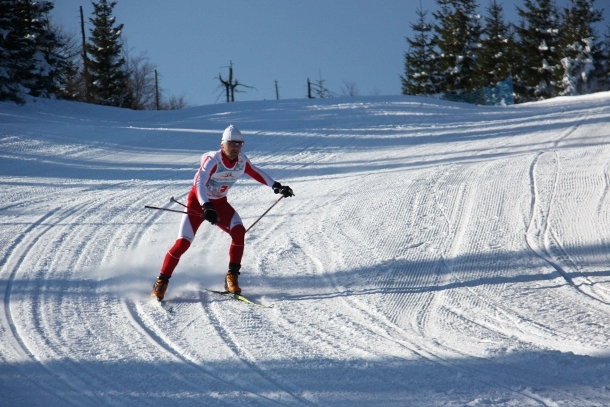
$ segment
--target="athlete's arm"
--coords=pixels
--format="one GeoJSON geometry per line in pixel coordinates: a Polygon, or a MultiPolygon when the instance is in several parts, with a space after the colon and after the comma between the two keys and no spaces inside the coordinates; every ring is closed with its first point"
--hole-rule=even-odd
{"type": "Polygon", "coordinates": [[[271,187],[275,181],[268,175],[263,171],[255,166],[246,158],[246,162],[245,173],[252,178],[260,183],[271,187]]]}
{"type": "Polygon", "coordinates": [[[195,177],[194,183],[196,188],[198,202],[203,206],[204,203],[209,202],[209,199],[207,194],[206,187],[209,182],[211,177],[216,171],[218,165],[215,158],[211,156],[207,156],[204,158],[202,158],[202,163],[195,177]]]}

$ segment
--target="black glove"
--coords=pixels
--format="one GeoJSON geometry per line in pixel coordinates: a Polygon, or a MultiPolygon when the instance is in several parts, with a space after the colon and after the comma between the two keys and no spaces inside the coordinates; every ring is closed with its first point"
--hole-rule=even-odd
{"type": "Polygon", "coordinates": [[[284,198],[294,196],[294,194],[292,190],[289,186],[283,186],[278,182],[274,182],[273,186],[272,187],[274,191],[274,193],[278,194],[282,194],[284,198]]]}
{"type": "Polygon", "coordinates": [[[218,216],[213,204],[211,202],[207,202],[203,204],[204,216],[205,220],[209,221],[213,225],[217,223],[218,221],[218,216]]]}

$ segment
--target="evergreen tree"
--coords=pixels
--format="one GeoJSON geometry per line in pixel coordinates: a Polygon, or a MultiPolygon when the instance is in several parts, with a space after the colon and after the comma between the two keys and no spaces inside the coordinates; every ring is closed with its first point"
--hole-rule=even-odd
{"type": "Polygon", "coordinates": [[[58,78],[60,85],[58,93],[59,98],[68,100],[85,101],[84,86],[84,77],[79,65],[73,60],[67,60],[64,67],[61,71],[58,78]]]}
{"type": "Polygon", "coordinates": [[[561,31],[561,44],[564,57],[561,61],[563,68],[563,77],[561,95],[574,95],[591,93],[601,88],[603,80],[603,55],[602,45],[597,36],[593,24],[602,20],[602,11],[594,8],[594,0],[571,0],[572,6],[564,11],[563,25],[561,31]]]}
{"type": "Polygon", "coordinates": [[[91,35],[86,47],[89,58],[89,88],[91,92],[92,101],[97,104],[121,107],[131,107],[127,89],[127,74],[125,64],[125,60],[122,56],[121,32],[123,24],[115,25],[115,19],[112,15],[112,11],[116,3],[105,0],[100,0],[99,3],[92,3],[94,8],[93,14],[95,18],[89,18],[94,27],[90,31],[91,35]]]}
{"type": "Polygon", "coordinates": [[[409,52],[405,53],[405,75],[401,76],[402,88],[402,93],[406,95],[428,95],[437,93],[439,80],[437,70],[437,56],[431,36],[432,26],[426,22],[426,13],[419,8],[416,11],[419,20],[414,24],[410,24],[412,30],[416,33],[413,39],[406,38],[409,45],[409,52]]]}
{"type": "Polygon", "coordinates": [[[25,68],[23,62],[29,60],[26,50],[27,50],[28,42],[25,37],[25,27],[18,17],[17,5],[18,1],[10,1],[0,1],[0,100],[11,100],[18,103],[23,103],[24,89],[20,82],[20,74],[25,68]]]}
{"type": "Polygon", "coordinates": [[[602,45],[602,67],[601,90],[610,90],[610,23],[606,28],[606,32],[604,35],[604,39],[602,45]]]}
{"type": "Polygon", "coordinates": [[[409,52],[405,53],[405,75],[401,77],[403,95],[430,95],[438,92],[438,79],[437,56],[431,35],[432,27],[426,20],[427,11],[422,11],[421,6],[416,11],[418,19],[416,24],[410,24],[412,29],[415,33],[414,39],[406,38],[409,45],[409,52]]]}
{"type": "Polygon", "coordinates": [[[540,100],[556,96],[560,88],[562,73],[559,30],[561,26],[561,19],[553,0],[525,0],[525,8],[517,8],[518,13],[522,20],[516,29],[518,36],[518,44],[520,56],[518,68],[514,72],[513,81],[518,101],[540,100]]]}
{"type": "Polygon", "coordinates": [[[2,0],[0,4],[0,100],[12,100],[19,103],[23,103],[25,94],[48,97],[52,96],[57,90],[56,76],[61,66],[62,60],[53,52],[60,44],[49,27],[46,16],[53,7],[52,3],[48,1],[14,0],[2,0]]]}
{"type": "Polygon", "coordinates": [[[30,40],[31,69],[24,76],[24,85],[30,89],[29,93],[33,96],[50,97],[56,95],[58,89],[57,76],[63,65],[63,59],[56,53],[61,44],[50,26],[47,16],[54,6],[52,2],[48,1],[42,1],[26,0],[20,3],[23,3],[24,20],[27,26],[28,37],[30,40]]]}
{"type": "Polygon", "coordinates": [[[502,5],[494,0],[487,9],[487,15],[485,24],[483,30],[484,37],[481,41],[481,47],[478,53],[477,67],[476,71],[477,87],[485,86],[492,87],[498,83],[511,75],[515,58],[515,52],[514,35],[510,26],[504,21],[502,5]]]}
{"type": "Polygon", "coordinates": [[[476,61],[476,56],[480,43],[481,28],[480,17],[476,12],[478,5],[476,0],[436,0],[441,9],[436,13],[432,13],[439,23],[433,27],[435,31],[434,41],[439,49],[439,73],[444,76],[444,81],[441,85],[441,91],[451,91],[459,93],[472,91],[476,86],[476,80],[474,76],[476,61]]]}

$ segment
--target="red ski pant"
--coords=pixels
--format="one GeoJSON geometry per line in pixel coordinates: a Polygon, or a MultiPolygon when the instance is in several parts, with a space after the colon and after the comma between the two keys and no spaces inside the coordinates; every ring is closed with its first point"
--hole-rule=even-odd
{"type": "MultiPolygon", "coordinates": [[[[188,249],[204,219],[202,215],[203,211],[196,196],[194,187],[190,192],[187,199],[187,211],[193,214],[183,216],[180,227],[179,237],[166,255],[160,273],[170,278],[181,257],[188,249]]],[[[229,250],[229,263],[241,264],[241,260],[244,252],[245,234],[245,229],[239,215],[229,203],[226,198],[211,200],[220,220],[215,225],[231,236],[232,240],[229,250]]]]}

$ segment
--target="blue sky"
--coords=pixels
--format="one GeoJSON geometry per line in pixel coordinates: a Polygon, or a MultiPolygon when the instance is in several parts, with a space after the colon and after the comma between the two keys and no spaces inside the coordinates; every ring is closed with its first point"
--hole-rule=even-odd
{"type": "MultiPolygon", "coordinates": [[[[144,52],[157,67],[161,86],[168,95],[184,95],[189,105],[223,103],[225,99],[219,88],[218,75],[227,76],[229,61],[233,62],[235,78],[241,83],[254,87],[236,95],[236,101],[276,99],[275,80],[278,84],[281,99],[305,98],[307,91],[307,78],[314,80],[323,79],[327,88],[340,95],[346,83],[354,83],[360,95],[395,95],[401,93],[400,76],[403,72],[403,55],[407,48],[405,37],[412,37],[409,23],[415,22],[419,1],[373,0],[234,0],[212,1],[190,0],[118,0],[114,13],[118,23],[124,23],[123,35],[133,55],[144,52]]],[[[66,31],[79,33],[79,5],[84,7],[87,36],[92,8],[90,0],[56,0],[52,20],[62,25],[66,31]]],[[[512,0],[503,2],[506,20],[517,22],[515,7],[524,3],[512,0]]],[[[436,3],[432,0],[422,0],[422,8],[429,11],[430,20],[436,3]]],[[[481,1],[481,14],[485,15],[486,1],[481,1]]],[[[608,0],[597,0],[597,7],[603,7],[608,0]]],[[[568,0],[558,0],[560,6],[568,5],[568,0]]]]}

